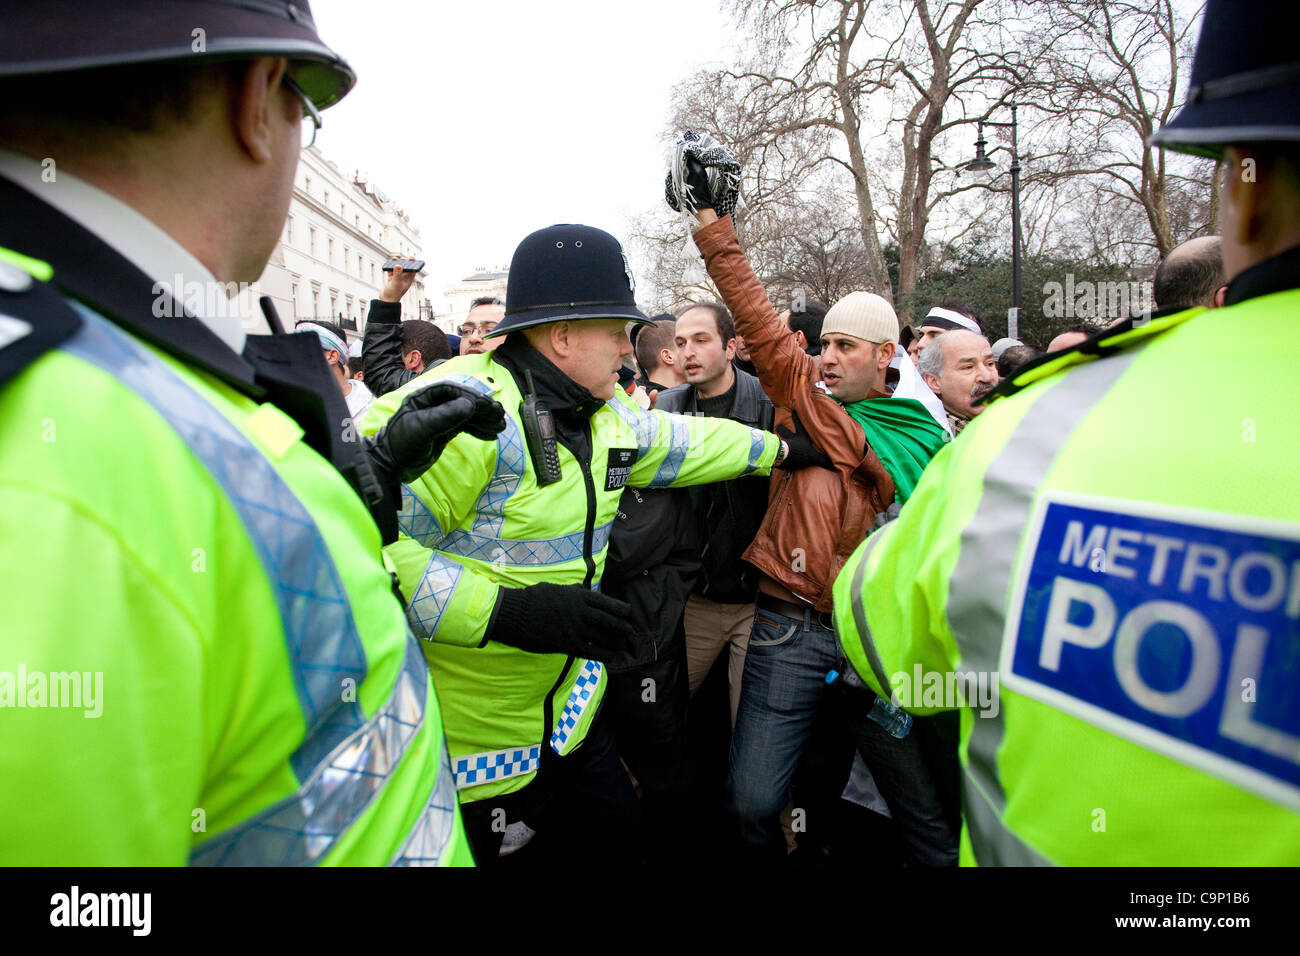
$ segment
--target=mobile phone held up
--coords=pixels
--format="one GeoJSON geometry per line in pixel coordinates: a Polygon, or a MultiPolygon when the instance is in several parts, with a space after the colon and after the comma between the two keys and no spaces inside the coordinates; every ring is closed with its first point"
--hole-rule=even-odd
{"type": "Polygon", "coordinates": [[[396,266],[400,266],[404,272],[419,272],[425,265],[425,260],[402,259],[396,258],[387,260],[382,267],[383,271],[388,272],[393,271],[396,266]]]}

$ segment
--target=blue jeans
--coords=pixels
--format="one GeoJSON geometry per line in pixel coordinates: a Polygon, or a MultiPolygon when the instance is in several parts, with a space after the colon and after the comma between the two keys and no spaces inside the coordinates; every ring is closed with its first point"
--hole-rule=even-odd
{"type": "Polygon", "coordinates": [[[743,674],[739,706],[731,745],[728,790],[729,811],[738,819],[742,845],[747,849],[783,858],[786,848],[779,817],[789,798],[791,781],[826,694],[826,675],[839,661],[839,648],[834,634],[814,611],[799,620],[759,606],[755,613],[743,674]]]}
{"type": "MultiPolygon", "coordinates": [[[[827,617],[810,610],[796,619],[759,606],[752,627],[730,757],[728,807],[738,821],[742,846],[750,853],[784,859],[786,848],[779,817],[789,799],[791,782],[827,692],[826,674],[840,663],[840,649],[827,617]]],[[[948,785],[957,772],[955,736],[941,741],[932,723],[936,718],[916,719],[911,733],[901,740],[890,736],[864,716],[869,707],[858,704],[836,708],[846,719],[858,747],[889,806],[911,861],[925,866],[955,866],[960,818],[954,788],[948,785]]]]}

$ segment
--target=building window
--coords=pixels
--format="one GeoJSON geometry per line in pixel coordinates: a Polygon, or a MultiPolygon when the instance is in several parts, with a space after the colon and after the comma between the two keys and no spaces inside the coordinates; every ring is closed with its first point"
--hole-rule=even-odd
{"type": "Polygon", "coordinates": [[[317,252],[316,231],[315,227],[309,227],[309,244],[310,248],[309,250],[312,256],[315,256],[317,252]]]}
{"type": "Polygon", "coordinates": [[[294,239],[294,218],[291,214],[287,219],[286,228],[286,243],[292,246],[294,239]]]}
{"type": "Polygon", "coordinates": [[[334,320],[338,312],[337,301],[337,293],[335,290],[331,290],[330,297],[330,313],[329,317],[331,321],[334,320]]]}
{"type": "Polygon", "coordinates": [[[324,192],[324,202],[327,207],[330,200],[330,192],[326,189],[324,192]]]}
{"type": "Polygon", "coordinates": [[[304,180],[304,192],[309,195],[311,194],[311,189],[312,181],[310,176],[306,176],[304,180]]]}
{"type": "Polygon", "coordinates": [[[327,262],[332,265],[333,264],[334,242],[333,237],[327,239],[327,247],[328,255],[327,262]]]}
{"type": "Polygon", "coordinates": [[[294,280],[291,284],[291,304],[294,318],[296,319],[298,314],[298,283],[294,280]]]}
{"type": "Polygon", "coordinates": [[[346,273],[347,272],[350,264],[350,248],[346,246],[344,247],[343,268],[346,273]]]}
{"type": "Polygon", "coordinates": [[[319,317],[319,311],[318,288],[313,285],[311,293],[311,313],[310,318],[314,319],[319,317]]]}

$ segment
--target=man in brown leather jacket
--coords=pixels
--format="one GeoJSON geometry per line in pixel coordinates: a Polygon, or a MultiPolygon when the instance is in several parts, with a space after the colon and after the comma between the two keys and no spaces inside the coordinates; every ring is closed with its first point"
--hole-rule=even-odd
{"type": "MultiPolygon", "coordinates": [[[[922,468],[947,437],[918,401],[892,398],[884,391],[885,373],[898,341],[898,321],[888,301],[866,292],[853,293],[830,309],[823,324],[821,369],[777,314],[741,250],[731,219],[706,208],[696,210],[695,244],[748,346],[763,388],[774,403],[777,430],[792,428],[792,415],[831,462],[832,469],[814,467],[776,475],[771,482],[769,507],[757,536],[743,556],[762,573],[730,760],[729,806],[739,822],[742,843],[748,851],[779,856],[786,849],[778,817],[789,798],[791,779],[826,695],[826,674],[838,664],[840,652],[830,619],[832,582],[847,558],[869,533],[876,515],[907,498],[922,468]]],[[[956,754],[921,724],[900,740],[863,718],[853,720],[852,733],[888,804],[914,863],[955,866],[958,811],[956,800],[939,797],[955,794],[956,754]]]]}

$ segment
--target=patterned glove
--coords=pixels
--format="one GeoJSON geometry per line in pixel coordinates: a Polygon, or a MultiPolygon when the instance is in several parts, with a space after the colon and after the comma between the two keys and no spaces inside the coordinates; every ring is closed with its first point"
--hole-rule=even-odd
{"type": "Polygon", "coordinates": [[[665,198],[672,210],[693,212],[707,208],[713,209],[719,217],[731,214],[741,205],[740,190],[740,165],[711,135],[687,129],[675,144],[665,187],[665,198]]]}

